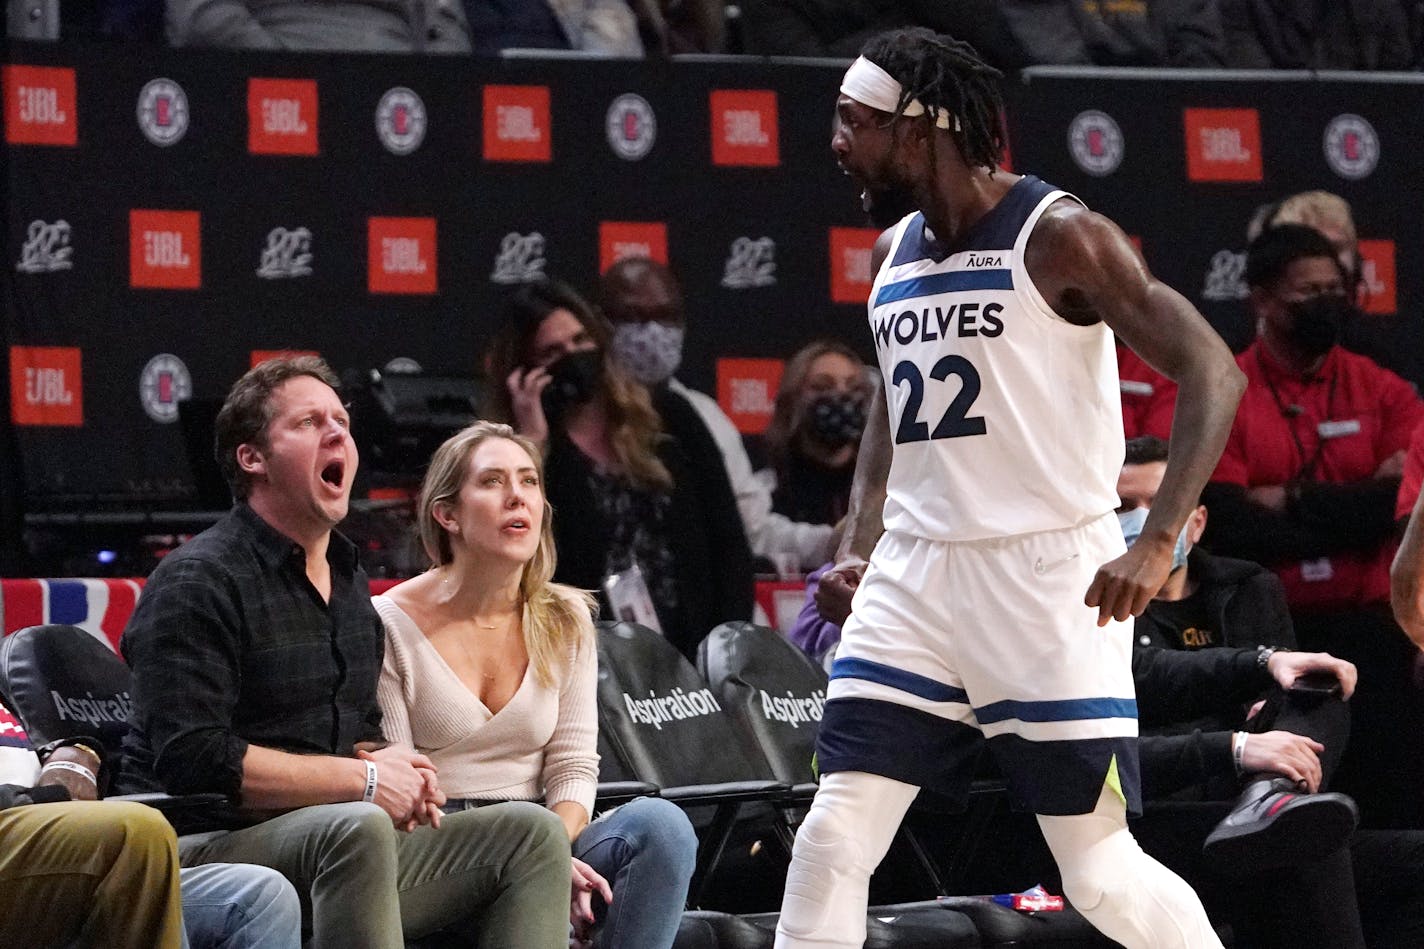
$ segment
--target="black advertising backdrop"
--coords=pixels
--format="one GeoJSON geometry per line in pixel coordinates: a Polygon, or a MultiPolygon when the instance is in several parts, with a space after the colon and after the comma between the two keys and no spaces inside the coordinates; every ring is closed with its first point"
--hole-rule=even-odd
{"type": "MultiPolygon", "coordinates": [[[[667,259],[686,284],[691,329],[683,379],[711,391],[720,357],[784,357],[814,335],[839,334],[871,354],[860,305],[832,301],[833,283],[869,290],[854,265],[870,232],[854,231],[858,256],[832,253],[831,228],[864,228],[856,196],[827,151],[839,66],[752,61],[618,62],[559,59],[464,60],[203,53],[59,44],[9,47],[5,86],[7,127],[6,342],[10,350],[10,410],[28,510],[180,500],[193,491],[178,424],[153,419],[141,396],[144,367],[150,408],[165,417],[187,387],[195,397],[218,398],[260,350],[319,350],[338,371],[369,369],[403,355],[436,372],[471,373],[512,283],[538,269],[589,289],[617,238],[599,233],[606,222],[664,222],[667,259]],[[316,115],[304,103],[299,120],[316,134],[316,156],[249,153],[249,79],[314,80],[316,115]],[[199,288],[131,287],[131,210],[198,211],[201,248],[149,248],[157,274],[200,271],[199,288]],[[186,94],[186,132],[166,147],[151,143],[137,120],[141,89],[161,77],[186,94]],[[423,103],[425,138],[407,155],[392,154],[377,134],[379,101],[401,87],[423,103]],[[73,113],[58,119],[20,96],[39,81],[30,66],[73,70],[73,113]],[[369,218],[434,219],[435,246],[379,242],[369,218]],[[18,143],[35,118],[78,123],[74,146],[18,143]],[[502,142],[514,149],[549,147],[549,161],[490,160],[485,130],[507,119],[502,142]],[[78,348],[81,379],[37,373],[50,355],[27,347],[78,348]],[[640,159],[619,158],[609,137],[610,105],[631,92],[651,109],[625,103],[611,121],[624,146],[652,145],[640,159]],[[435,292],[370,292],[368,262],[392,262],[395,286],[435,292]],[[525,103],[530,88],[547,88],[548,114],[501,108],[499,102],[525,103]],[[189,269],[163,270],[173,254],[190,258],[189,269]]],[[[1421,250],[1419,115],[1424,114],[1424,83],[1345,77],[1204,78],[1200,75],[1043,73],[1006,83],[1013,167],[1052,180],[1118,221],[1137,240],[1154,272],[1193,301],[1234,344],[1250,336],[1237,294],[1245,223],[1256,206],[1305,188],[1324,187],[1349,199],[1373,254],[1394,253],[1367,268],[1378,294],[1397,294],[1392,313],[1369,316],[1356,344],[1414,381],[1424,376],[1424,351],[1415,321],[1423,288],[1413,264],[1421,250]],[[1257,110],[1261,142],[1239,139],[1184,125],[1184,108],[1257,110]],[[1262,181],[1189,181],[1186,155],[1206,135],[1217,167],[1262,165],[1262,181]],[[1351,181],[1326,163],[1325,128],[1339,115],[1363,116],[1371,131],[1346,123],[1345,165],[1352,175],[1378,157],[1371,173],[1351,181]]],[[[386,128],[409,132],[419,118],[398,95],[386,128]]],[[[168,85],[147,101],[169,97],[158,125],[179,123],[168,85]]]]}

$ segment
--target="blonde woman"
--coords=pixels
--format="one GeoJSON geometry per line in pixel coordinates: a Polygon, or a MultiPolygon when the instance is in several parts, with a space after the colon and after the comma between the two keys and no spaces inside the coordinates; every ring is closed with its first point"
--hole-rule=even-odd
{"type": "Polygon", "coordinates": [[[694,861],[696,842],[690,823],[676,806],[658,799],[636,800],[590,823],[597,776],[595,687],[597,668],[590,595],[550,581],[556,567],[550,508],[544,496],[540,455],[535,445],[503,424],[478,422],[446,441],[433,456],[418,502],[418,529],[432,569],[373,599],[386,631],[386,650],[378,692],[388,739],[410,744],[433,759],[448,797],[446,812],[504,800],[540,800],[563,821],[573,847],[571,919],[580,938],[593,934],[597,944],[630,949],[672,946],[694,861]]]}

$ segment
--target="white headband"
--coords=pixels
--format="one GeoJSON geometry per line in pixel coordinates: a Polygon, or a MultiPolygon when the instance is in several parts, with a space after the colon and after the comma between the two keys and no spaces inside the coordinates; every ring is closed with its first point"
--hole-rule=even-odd
{"type": "MultiPolygon", "coordinates": [[[[841,93],[862,104],[892,114],[896,112],[903,90],[902,86],[885,70],[862,56],[854,61],[843,78],[840,88],[841,93]]],[[[930,112],[934,115],[936,126],[946,130],[950,129],[952,118],[954,131],[960,131],[959,117],[953,117],[948,110],[927,107],[917,99],[911,99],[901,114],[908,117],[914,117],[930,112]]]]}

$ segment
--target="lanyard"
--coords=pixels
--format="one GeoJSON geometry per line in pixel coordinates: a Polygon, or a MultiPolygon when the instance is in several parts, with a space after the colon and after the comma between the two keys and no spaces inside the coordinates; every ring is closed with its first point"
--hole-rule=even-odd
{"type": "MultiPolygon", "coordinates": [[[[1296,426],[1296,419],[1305,414],[1304,406],[1286,404],[1271,379],[1259,346],[1256,351],[1256,358],[1262,379],[1271,395],[1282,417],[1287,421],[1288,429],[1301,461],[1301,466],[1292,480],[1313,480],[1315,469],[1321,459],[1326,440],[1317,434],[1315,452],[1308,457],[1302,440],[1296,426]]],[[[1325,420],[1333,419],[1333,406],[1339,374],[1338,365],[1331,373],[1326,405],[1325,420]]]]}

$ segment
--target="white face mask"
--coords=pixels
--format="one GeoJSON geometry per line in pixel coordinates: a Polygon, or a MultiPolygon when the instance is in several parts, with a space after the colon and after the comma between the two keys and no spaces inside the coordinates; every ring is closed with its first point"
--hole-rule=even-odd
{"type": "Polygon", "coordinates": [[[672,376],[680,365],[685,332],[684,327],[672,326],[654,321],[639,323],[624,323],[614,328],[610,346],[611,355],[636,381],[649,386],[658,385],[672,376]]]}

